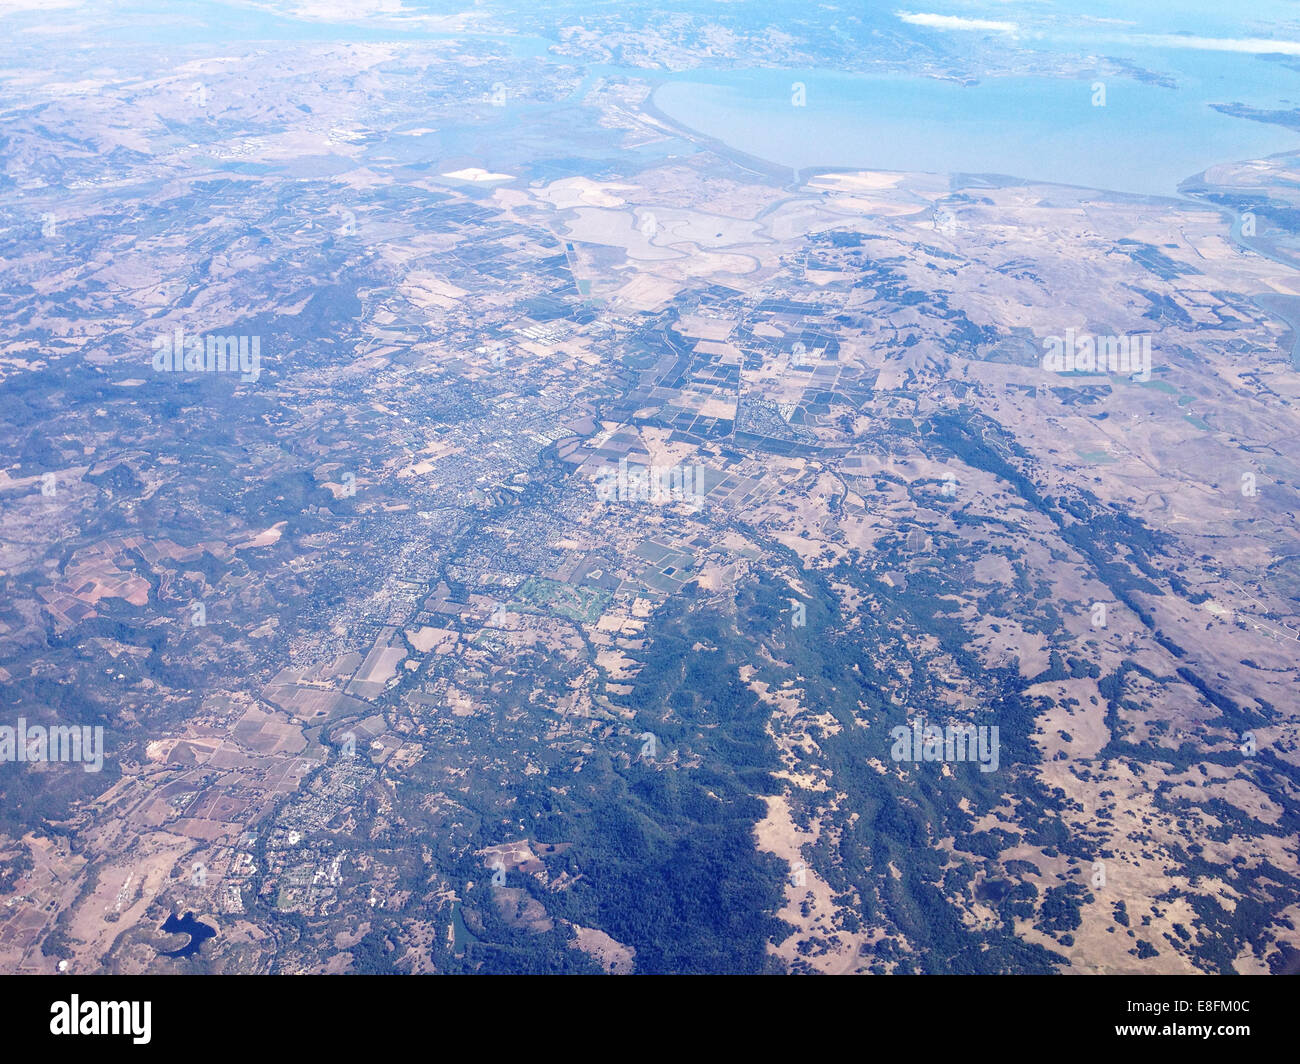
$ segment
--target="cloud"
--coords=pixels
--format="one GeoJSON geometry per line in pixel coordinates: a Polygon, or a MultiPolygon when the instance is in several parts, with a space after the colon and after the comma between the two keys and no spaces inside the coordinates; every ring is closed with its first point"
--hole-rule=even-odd
{"type": "Polygon", "coordinates": [[[1259,38],[1213,38],[1178,35],[1162,34],[1158,35],[1132,35],[1121,38],[1122,42],[1140,46],[1204,50],[1258,54],[1275,54],[1300,55],[1300,42],[1259,38]]]}
{"type": "Polygon", "coordinates": [[[897,17],[904,22],[914,25],[937,29],[999,32],[1013,34],[1018,33],[1017,23],[983,19],[974,19],[936,14],[896,12],[897,17]]]}
{"type": "Polygon", "coordinates": [[[293,15],[303,19],[318,19],[330,21],[349,21],[379,15],[399,15],[407,12],[400,0],[301,0],[293,6],[293,15]]]}
{"type": "MultiPolygon", "coordinates": [[[[1300,56],[1300,41],[1259,38],[1227,38],[1207,37],[1179,34],[1125,34],[1113,36],[1078,38],[1095,42],[1103,40],[1124,46],[1214,51],[1261,55],[1266,54],[1279,54],[1300,56]]],[[[1021,33],[1018,23],[998,20],[968,18],[930,13],[913,13],[895,12],[897,18],[909,24],[940,30],[995,32],[1016,35],[1021,33]]],[[[1118,19],[1088,18],[1083,20],[1092,24],[1133,25],[1118,19]]]]}

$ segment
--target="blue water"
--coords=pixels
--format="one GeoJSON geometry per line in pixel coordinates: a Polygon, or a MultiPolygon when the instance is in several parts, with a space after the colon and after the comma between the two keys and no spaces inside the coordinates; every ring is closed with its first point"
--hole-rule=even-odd
{"type": "Polygon", "coordinates": [[[161,956],[172,958],[187,958],[199,952],[203,942],[216,936],[216,930],[209,925],[197,920],[191,912],[186,912],[180,920],[173,911],[160,929],[167,934],[188,934],[191,938],[185,945],[174,951],[160,952],[161,956]]]}
{"type": "Polygon", "coordinates": [[[1275,109],[1300,96],[1300,73],[1252,56],[1182,52],[1160,55],[1179,87],[1167,88],[1117,77],[1105,77],[1105,106],[1093,106],[1093,81],[1035,77],[989,78],[970,86],[921,76],[854,76],[831,71],[702,71],[660,85],[653,98],[659,109],[679,123],[751,155],[792,168],[848,167],[940,173],[983,173],[1144,194],[1173,194],[1179,182],[1215,163],[1259,157],[1300,148],[1300,134],[1278,126],[1227,116],[1209,108],[1210,102],[1239,102],[1275,109]],[[795,82],[804,84],[805,106],[793,105],[795,82]]]}

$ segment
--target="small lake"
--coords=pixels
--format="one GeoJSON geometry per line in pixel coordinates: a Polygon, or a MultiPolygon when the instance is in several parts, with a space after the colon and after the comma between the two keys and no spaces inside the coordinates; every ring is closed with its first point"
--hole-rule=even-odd
{"type": "Polygon", "coordinates": [[[172,951],[160,951],[161,956],[172,958],[186,958],[198,954],[203,942],[216,936],[216,929],[197,920],[192,912],[186,912],[180,920],[173,911],[160,929],[166,934],[186,934],[190,936],[189,942],[179,949],[172,951]]]}

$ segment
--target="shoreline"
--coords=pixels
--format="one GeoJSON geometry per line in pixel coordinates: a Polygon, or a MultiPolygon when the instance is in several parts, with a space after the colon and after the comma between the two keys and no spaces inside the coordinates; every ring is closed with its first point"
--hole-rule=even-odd
{"type": "MultiPolygon", "coordinates": [[[[1203,182],[1205,173],[1214,166],[1300,155],[1300,147],[1248,158],[1213,160],[1201,170],[1180,179],[1168,193],[1137,192],[1028,177],[1006,173],[959,170],[938,171],[910,170],[864,165],[819,165],[796,167],[747,152],[688,125],[662,111],[654,101],[659,88],[677,79],[659,78],[647,79],[651,91],[639,106],[640,112],[667,131],[752,173],[777,181],[787,174],[792,175],[793,183],[781,187],[794,191],[805,186],[811,176],[825,174],[878,173],[943,177],[949,179],[954,192],[969,188],[1045,187],[1079,191],[1157,206],[1186,201],[1189,197],[1184,188],[1196,180],[1203,182]]],[[[1300,263],[1283,263],[1299,269],[1300,263]]]]}

